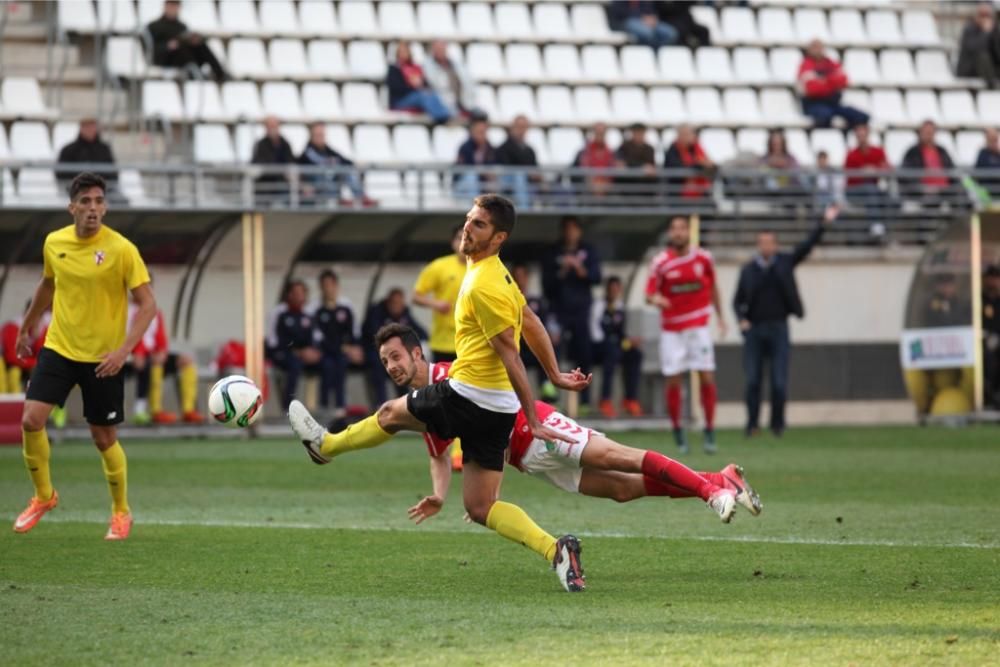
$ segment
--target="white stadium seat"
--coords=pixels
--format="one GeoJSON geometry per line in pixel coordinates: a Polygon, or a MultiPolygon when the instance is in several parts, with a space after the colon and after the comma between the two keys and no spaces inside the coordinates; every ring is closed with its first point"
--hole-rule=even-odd
{"type": "MultiPolygon", "coordinates": [[[[762,116],[756,93],[752,88],[728,88],[723,91],[723,105],[727,122],[735,124],[758,124],[765,120],[762,116]]],[[[767,118],[768,124],[773,123],[772,119],[767,118]]]]}
{"type": "MultiPolygon", "coordinates": [[[[258,35],[262,33],[261,27],[258,19],[254,3],[249,0],[227,0],[219,4],[219,21],[222,31],[236,35],[258,35]]],[[[188,6],[195,3],[187,3],[184,8],[186,10],[188,6]]],[[[270,27],[267,32],[271,34],[270,27]]]]}
{"type": "Polygon", "coordinates": [[[342,112],[339,92],[333,84],[326,82],[308,82],[302,85],[301,93],[303,109],[307,117],[319,119],[328,118],[338,118],[342,116],[342,112]]]}
{"type": "Polygon", "coordinates": [[[956,81],[945,52],[937,50],[922,50],[916,52],[916,76],[922,85],[936,85],[944,87],[954,85],[956,81]]]}
{"type": "Polygon", "coordinates": [[[769,44],[782,44],[796,41],[794,28],[790,12],[787,8],[779,7],[762,7],[758,13],[759,35],[762,43],[769,44]]]}
{"type": "Polygon", "coordinates": [[[353,159],[354,152],[349,129],[345,125],[337,123],[334,123],[325,125],[326,137],[326,141],[329,146],[349,159],[353,159]]]}
{"type": "Polygon", "coordinates": [[[569,88],[561,85],[544,85],[537,88],[537,103],[539,115],[536,120],[541,123],[552,124],[574,124],[577,120],[573,99],[569,88]]]}
{"type": "Polygon", "coordinates": [[[494,119],[499,118],[499,107],[496,98],[496,94],[495,90],[491,85],[479,84],[476,89],[476,98],[477,106],[486,113],[489,118],[494,119]]]}
{"type": "Polygon", "coordinates": [[[576,82],[584,78],[580,63],[578,50],[575,46],[566,44],[547,44],[543,50],[543,57],[546,76],[551,79],[557,79],[569,82],[576,82]]]}
{"type": "Polygon", "coordinates": [[[509,123],[515,116],[523,114],[530,118],[534,118],[538,116],[532,89],[525,85],[503,85],[498,88],[497,97],[499,108],[499,121],[503,123],[509,123]]]}
{"type": "Polygon", "coordinates": [[[846,9],[835,9],[830,12],[830,23],[831,42],[835,44],[865,44],[869,42],[860,11],[847,7],[846,9]]]}
{"type": "Polygon", "coordinates": [[[17,181],[18,200],[22,205],[35,206],[49,206],[56,205],[64,201],[65,192],[61,193],[55,178],[54,172],[49,168],[26,167],[19,170],[17,181]]]}
{"type": "Polygon", "coordinates": [[[252,158],[254,145],[264,134],[263,126],[259,124],[249,123],[242,123],[235,126],[233,134],[233,139],[236,161],[240,163],[249,163],[252,158]]]}
{"type": "Polygon", "coordinates": [[[691,8],[691,14],[695,21],[707,28],[713,39],[718,39],[723,36],[719,26],[717,10],[713,7],[697,5],[691,8]]]}
{"type": "Polygon", "coordinates": [[[735,157],[737,153],[735,141],[732,133],[729,129],[715,128],[703,129],[699,134],[699,142],[706,154],[713,162],[720,163],[724,163],[735,157]]]}
{"type": "Polygon", "coordinates": [[[291,0],[268,0],[258,4],[260,25],[264,27],[268,33],[284,37],[301,36],[308,33],[300,25],[298,15],[291,0]]]}
{"type": "Polygon", "coordinates": [[[422,125],[397,125],[392,129],[393,148],[397,160],[403,163],[412,164],[426,164],[435,162],[429,134],[427,127],[422,125]]]}
{"type": "Polygon", "coordinates": [[[507,76],[514,80],[528,82],[536,80],[543,75],[542,60],[538,46],[534,44],[509,44],[505,50],[506,70],[507,76]]]}
{"type": "Polygon", "coordinates": [[[134,3],[130,1],[112,0],[97,0],[97,22],[102,29],[120,33],[133,33],[140,27],[134,3]]]}
{"type": "MultiPolygon", "coordinates": [[[[160,17],[163,12],[163,2],[159,0],[138,0],[138,21],[141,26],[144,26],[160,17]]],[[[76,2],[69,0],[70,4],[85,4],[76,2]]],[[[61,5],[63,0],[59,0],[61,5]]]]}
{"type": "Polygon", "coordinates": [[[915,144],[917,140],[917,136],[915,132],[906,130],[890,130],[885,133],[883,147],[890,165],[901,165],[904,154],[909,148],[915,144]]]}
{"type": "Polygon", "coordinates": [[[721,32],[725,41],[731,43],[757,43],[759,39],[756,20],[752,9],[748,7],[723,7],[721,11],[720,24],[721,32]]]}
{"type": "MultiPolygon", "coordinates": [[[[217,12],[215,2],[186,2],[181,11],[181,17],[183,21],[191,31],[200,33],[204,35],[213,35],[223,32],[217,12]]],[[[162,14],[162,1],[159,11],[155,16],[162,14]]]]}
{"type": "Polygon", "coordinates": [[[886,49],[880,53],[880,69],[884,83],[896,84],[905,86],[917,83],[917,78],[909,51],[901,49],[886,49]]]}
{"type": "Polygon", "coordinates": [[[490,5],[484,2],[463,2],[457,4],[456,15],[459,33],[470,40],[481,39],[496,39],[496,29],[490,5]]]}
{"type": "Polygon", "coordinates": [[[194,127],[193,148],[195,161],[199,163],[222,164],[236,163],[236,155],[228,128],[224,125],[218,124],[199,124],[194,127]]]}
{"type": "Polygon", "coordinates": [[[931,90],[907,90],[904,95],[908,116],[913,124],[918,124],[928,119],[932,120],[938,123],[942,123],[942,115],[938,102],[936,93],[931,90]]]}
{"type": "Polygon", "coordinates": [[[1000,91],[980,91],[977,96],[977,108],[980,121],[985,125],[997,126],[1000,115],[1000,91]]]}
{"type": "Polygon", "coordinates": [[[222,93],[223,103],[227,112],[237,119],[243,119],[256,122],[264,116],[258,90],[256,83],[247,81],[229,81],[222,84],[222,93]]]}
{"type": "Polygon", "coordinates": [[[983,132],[966,130],[956,133],[955,142],[956,148],[955,152],[952,156],[956,163],[963,166],[971,166],[975,165],[979,153],[985,143],[983,132]]]}
{"type": "Polygon", "coordinates": [[[16,160],[35,161],[52,161],[55,157],[55,152],[51,143],[48,127],[45,123],[38,121],[22,121],[11,124],[9,140],[10,155],[16,160]]]}
{"type": "Polygon", "coordinates": [[[871,10],[866,13],[866,24],[867,32],[872,43],[888,45],[898,45],[903,43],[903,38],[901,32],[897,12],[889,10],[871,10]]]}
{"type": "Polygon", "coordinates": [[[234,77],[256,79],[269,77],[271,73],[263,43],[259,38],[234,38],[229,41],[228,48],[228,55],[229,71],[234,77]]]}
{"type": "Polygon", "coordinates": [[[838,166],[843,165],[846,155],[846,149],[843,132],[837,129],[827,128],[825,129],[814,129],[811,134],[811,147],[814,154],[818,154],[821,151],[826,151],[828,155],[830,164],[834,166],[838,166]]]}
{"type": "Polygon", "coordinates": [[[936,21],[930,11],[922,10],[902,12],[902,30],[906,43],[910,45],[936,46],[941,43],[936,21]]]}
{"type": "Polygon", "coordinates": [[[951,155],[953,159],[956,153],[956,147],[953,135],[950,131],[944,130],[938,130],[935,136],[935,141],[947,151],[951,155]]]}
{"type": "Polygon", "coordinates": [[[434,128],[432,134],[432,142],[435,159],[439,162],[446,163],[455,163],[459,147],[468,137],[468,132],[463,128],[451,126],[439,125],[434,128]]]}
{"type": "Polygon", "coordinates": [[[338,24],[334,11],[333,4],[327,0],[299,0],[298,5],[299,24],[304,32],[311,35],[326,36],[331,36],[338,33],[338,24]]]}
{"type": "Polygon", "coordinates": [[[454,14],[450,3],[437,1],[417,2],[417,25],[420,33],[426,36],[445,38],[452,38],[458,35],[454,14]]]}
{"type": "Polygon", "coordinates": [[[786,88],[766,88],[761,90],[760,95],[761,112],[764,118],[776,125],[792,125],[803,124],[805,121],[800,104],[791,91],[786,88]]]}
{"type": "Polygon", "coordinates": [[[682,92],[678,87],[654,87],[649,90],[649,98],[650,118],[653,123],[659,125],[674,125],[687,121],[687,114],[682,92]]]}
{"type": "Polygon", "coordinates": [[[376,20],[375,10],[372,3],[365,0],[353,0],[349,2],[338,3],[338,24],[339,32],[345,35],[353,37],[373,37],[382,35],[376,20]]]}
{"type": "Polygon", "coordinates": [[[364,163],[391,163],[396,160],[392,148],[388,129],[383,125],[361,125],[355,126],[353,136],[353,144],[355,148],[355,160],[364,163]]]}
{"type": "Polygon", "coordinates": [[[954,91],[943,91],[940,95],[940,103],[943,120],[946,124],[957,126],[979,126],[979,119],[975,107],[975,103],[971,93],[966,90],[956,90],[954,91]]]}
{"type": "Polygon", "coordinates": [[[384,120],[388,114],[379,98],[376,86],[368,83],[346,83],[341,90],[341,100],[345,116],[352,120],[384,120]]]}
{"type": "Polygon", "coordinates": [[[298,39],[278,38],[270,41],[268,48],[269,59],[272,72],[276,75],[295,78],[308,76],[310,71],[307,61],[305,49],[302,41],[298,39]]]}
{"type": "Polygon", "coordinates": [[[767,144],[767,137],[768,131],[762,128],[742,128],[737,131],[735,140],[737,153],[741,153],[759,156],[763,154],[767,144]]]}
{"type": "Polygon", "coordinates": [[[142,177],[138,169],[120,169],[118,175],[118,185],[123,195],[129,200],[130,206],[135,207],[141,207],[154,205],[158,203],[148,195],[142,181],[142,177]]]}
{"type": "Polygon", "coordinates": [[[878,125],[885,126],[908,125],[910,120],[903,103],[902,95],[898,89],[877,89],[872,91],[871,98],[871,107],[872,114],[878,125]]]}
{"type": "Polygon", "coordinates": [[[298,86],[292,82],[282,81],[264,82],[261,88],[261,102],[266,115],[274,115],[286,121],[303,121],[308,119],[308,115],[304,111],[300,99],[298,86]]]}
{"type": "Polygon", "coordinates": [[[871,95],[867,90],[855,88],[849,88],[842,93],[842,103],[849,106],[852,106],[866,112],[871,113],[872,108],[871,95]]]}
{"type": "Polygon", "coordinates": [[[132,36],[113,36],[108,38],[105,50],[105,66],[109,74],[113,76],[132,79],[145,77],[148,69],[147,61],[139,40],[132,36]]]}
{"type": "Polygon", "coordinates": [[[728,50],[720,47],[700,47],[695,54],[695,59],[699,82],[706,83],[710,82],[727,83],[734,81],[728,50]]]}
{"type": "Polygon", "coordinates": [[[606,14],[603,7],[596,3],[573,3],[571,10],[571,16],[573,35],[586,42],[601,41],[620,41],[624,38],[618,33],[612,33],[609,28],[606,14]]]}
{"type": "Polygon", "coordinates": [[[622,79],[632,81],[648,83],[658,82],[662,80],[655,58],[655,53],[649,47],[636,45],[625,45],[620,51],[622,79]]]}
{"type": "Polygon", "coordinates": [[[326,78],[341,78],[346,76],[348,72],[344,50],[341,42],[333,40],[314,40],[309,42],[307,49],[310,70],[313,74],[320,75],[326,78]]]}
{"type": "Polygon", "coordinates": [[[183,120],[185,116],[181,98],[177,84],[172,81],[145,80],[142,86],[142,103],[143,115],[147,117],[163,117],[171,121],[183,120]]]}
{"type": "Polygon", "coordinates": [[[740,47],[733,50],[732,57],[735,79],[742,83],[769,83],[771,78],[766,55],[763,49],[756,47],[740,47]]]}
{"type": "Polygon", "coordinates": [[[605,121],[612,117],[610,103],[607,90],[604,86],[580,86],[573,89],[576,112],[576,116],[580,122],[588,124],[605,121]]]}
{"type": "Polygon", "coordinates": [[[380,42],[359,40],[349,42],[347,48],[347,62],[349,72],[355,77],[374,80],[384,80],[388,67],[384,50],[380,42]]]}
{"type": "Polygon", "coordinates": [[[387,0],[378,3],[378,14],[380,31],[383,35],[396,37],[411,38],[419,35],[416,16],[411,2],[406,2],[395,0],[387,0]]]}
{"type": "Polygon", "coordinates": [[[506,72],[500,46],[493,43],[473,43],[468,46],[466,59],[470,74],[476,79],[482,81],[493,81],[506,79],[506,72]]]}
{"type": "Polygon", "coordinates": [[[877,85],[881,83],[882,77],[874,50],[863,49],[847,49],[844,54],[842,65],[852,85],[877,85]]]}
{"type": "Polygon", "coordinates": [[[690,87],[685,92],[685,104],[690,121],[698,124],[709,125],[726,123],[718,91],[714,88],[700,87],[690,87]]]}
{"type": "Polygon", "coordinates": [[[5,130],[2,124],[0,124],[0,159],[9,159],[10,155],[10,150],[9,145],[7,139],[7,135],[5,130]]]}
{"type": "Polygon", "coordinates": [[[5,168],[0,173],[0,202],[9,205],[17,203],[16,184],[12,172],[5,168]]]}
{"type": "Polygon", "coordinates": [[[533,38],[533,31],[531,19],[527,6],[521,3],[507,2],[498,2],[494,8],[494,16],[496,24],[497,35],[505,40],[529,40],[533,38]]]}
{"type": "Polygon", "coordinates": [[[581,51],[581,58],[583,70],[588,79],[600,81],[608,85],[616,83],[622,80],[622,74],[619,67],[618,58],[614,48],[606,45],[585,45],[581,51]]]}
{"type": "Polygon", "coordinates": [[[309,140],[309,131],[305,124],[298,123],[283,123],[281,126],[281,133],[289,143],[294,155],[298,155],[303,152],[309,140]]]}
{"type": "Polygon", "coordinates": [[[578,152],[584,148],[585,139],[582,131],[577,128],[557,127],[549,130],[548,135],[549,155],[550,165],[562,165],[567,166],[572,164],[578,152]]]}
{"type": "Polygon", "coordinates": [[[209,122],[229,122],[234,119],[223,107],[222,100],[218,85],[214,82],[208,81],[189,81],[183,82],[183,88],[185,115],[188,119],[209,122]]]}
{"type": "Polygon", "coordinates": [[[663,80],[670,82],[685,83],[694,83],[699,80],[695,72],[694,61],[691,50],[685,47],[660,47],[658,56],[660,73],[663,80]]]}
{"type": "Polygon", "coordinates": [[[81,2],[77,0],[58,0],[57,11],[57,22],[60,32],[92,33],[97,30],[97,17],[94,9],[94,5],[90,2],[81,2]]]}
{"type": "Polygon", "coordinates": [[[528,130],[526,137],[526,143],[534,149],[538,163],[541,164],[548,164],[551,162],[548,149],[548,142],[545,133],[541,128],[533,127],[528,130]]]}
{"type": "Polygon", "coordinates": [[[543,2],[533,6],[533,16],[534,33],[536,37],[549,41],[564,41],[572,38],[572,31],[566,3],[543,2]]]}
{"type": "Polygon", "coordinates": [[[56,110],[48,108],[45,104],[38,81],[33,77],[6,77],[0,86],[0,97],[3,101],[3,109],[7,115],[17,116],[29,118],[54,118],[57,114],[56,110]]]}
{"type": "Polygon", "coordinates": [[[807,167],[815,165],[815,157],[813,153],[808,135],[803,129],[794,128],[785,130],[784,134],[788,151],[798,162],[802,166],[807,167]]]}
{"type": "Polygon", "coordinates": [[[826,43],[830,43],[830,35],[825,14],[821,9],[805,7],[795,9],[793,17],[795,33],[799,43],[805,44],[814,39],[819,39],[826,43]]]}
{"type": "Polygon", "coordinates": [[[648,122],[650,118],[650,110],[648,105],[645,91],[637,86],[620,86],[611,88],[611,102],[612,116],[616,122],[626,124],[634,122],[648,122]]]}
{"type": "Polygon", "coordinates": [[[797,80],[797,75],[799,66],[803,58],[802,52],[796,48],[786,47],[772,48],[769,53],[770,65],[771,74],[775,83],[794,84],[797,80]]]}

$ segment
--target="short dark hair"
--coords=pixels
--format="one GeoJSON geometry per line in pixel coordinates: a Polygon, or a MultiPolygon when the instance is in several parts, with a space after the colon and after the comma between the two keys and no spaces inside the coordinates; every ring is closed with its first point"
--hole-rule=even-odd
{"type": "Polygon", "coordinates": [[[387,293],[385,299],[387,300],[391,298],[395,295],[399,295],[405,299],[405,291],[403,288],[396,286],[398,287],[392,287],[387,293]]]}
{"type": "Polygon", "coordinates": [[[308,290],[308,287],[305,281],[299,278],[292,278],[287,280],[282,291],[282,301],[287,300],[293,288],[300,286],[308,290]]]}
{"type": "Polygon", "coordinates": [[[106,194],[107,189],[105,179],[99,175],[89,172],[82,172],[73,179],[69,187],[69,193],[71,201],[75,200],[79,194],[94,187],[98,187],[102,190],[102,194],[106,194]]]}
{"type": "Polygon", "coordinates": [[[491,221],[496,231],[506,232],[508,236],[512,235],[517,216],[514,204],[507,198],[497,194],[490,193],[477,196],[474,200],[474,205],[489,212],[491,221]]]}
{"type": "Polygon", "coordinates": [[[339,278],[337,274],[334,270],[330,269],[325,269],[319,274],[318,281],[321,285],[326,279],[331,279],[335,281],[335,282],[339,282],[339,278]]]}
{"type": "Polygon", "coordinates": [[[668,228],[672,226],[676,220],[682,220],[689,229],[690,227],[690,217],[685,215],[678,215],[680,214],[671,216],[671,217],[668,223],[668,228]]]}
{"type": "Polygon", "coordinates": [[[410,327],[406,325],[397,323],[390,323],[381,327],[376,333],[374,337],[375,348],[379,348],[391,339],[398,337],[405,348],[409,351],[415,348],[422,348],[419,338],[414,330],[410,327]]]}
{"type": "Polygon", "coordinates": [[[583,225],[581,221],[577,216],[572,215],[568,215],[561,218],[559,224],[560,231],[564,232],[567,226],[573,225],[583,230],[583,225]]]}
{"type": "Polygon", "coordinates": [[[632,132],[640,131],[644,131],[648,128],[644,123],[640,122],[635,122],[630,125],[628,129],[632,132]]]}
{"type": "Polygon", "coordinates": [[[622,279],[617,275],[610,275],[606,280],[606,286],[613,283],[622,284],[622,279]]]}

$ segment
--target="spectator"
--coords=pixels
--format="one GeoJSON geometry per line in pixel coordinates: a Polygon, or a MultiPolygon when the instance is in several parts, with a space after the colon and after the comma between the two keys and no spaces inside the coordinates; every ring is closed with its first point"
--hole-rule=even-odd
{"type": "Polygon", "coordinates": [[[670,170],[692,170],[693,174],[667,177],[668,197],[678,192],[682,198],[691,200],[704,199],[710,195],[712,185],[711,180],[716,170],[715,165],[707,155],[698,141],[697,134],[692,126],[685,124],[678,127],[676,139],[665,153],[663,168],[670,170]]]}
{"type": "Polygon", "coordinates": [[[939,205],[958,194],[956,181],[945,172],[954,168],[954,162],[945,148],[936,143],[937,125],[931,120],[925,120],[918,130],[918,143],[911,147],[904,155],[902,168],[912,173],[899,178],[901,188],[907,196],[921,199],[925,205],[939,205]],[[914,175],[912,172],[919,172],[923,175],[914,175]]]}
{"type": "Polygon", "coordinates": [[[677,43],[687,46],[692,49],[711,45],[710,32],[708,28],[696,22],[691,13],[691,8],[697,3],[690,1],[683,1],[676,0],[668,2],[657,2],[658,15],[661,20],[674,28],[678,34],[677,43]]]}
{"type": "Polygon", "coordinates": [[[830,127],[833,117],[840,117],[846,122],[849,128],[868,122],[869,116],[865,112],[841,103],[842,91],[848,86],[848,78],[839,63],[826,55],[823,43],[817,39],[809,43],[803,60],[798,69],[798,84],[802,102],[803,113],[813,119],[815,127],[830,127]]]}
{"type": "Polygon", "coordinates": [[[984,351],[984,380],[985,404],[994,408],[1000,407],[1000,266],[994,264],[987,267],[983,277],[982,314],[983,345],[984,351]]]}
{"type": "Polygon", "coordinates": [[[779,252],[776,234],[768,230],[757,234],[757,255],[741,269],[733,304],[739,325],[744,337],[743,354],[747,416],[745,435],[749,437],[756,434],[758,430],[763,362],[767,360],[770,367],[771,409],[771,430],[777,436],[782,435],[786,427],[785,414],[790,346],[787,319],[789,315],[804,317],[804,310],[794,275],[795,267],[808,257],[815,245],[820,242],[826,226],[834,222],[839,214],[839,208],[832,206],[827,208],[821,220],[806,239],[791,252],[779,252]]]}
{"type": "MultiPolygon", "coordinates": [[[[285,372],[281,399],[284,410],[296,395],[299,381],[304,372],[308,370],[322,370],[321,364],[323,357],[312,316],[307,312],[308,288],[303,280],[293,279],[288,282],[283,290],[282,301],[271,313],[266,344],[266,356],[273,366],[285,372]]],[[[328,377],[324,377],[322,385],[327,386],[331,384],[328,377]]]]}
{"type": "MultiPolygon", "coordinates": [[[[529,128],[529,121],[525,115],[517,115],[508,130],[507,140],[496,149],[496,160],[498,164],[510,167],[525,168],[539,166],[534,149],[526,141],[526,134],[529,128]]],[[[520,210],[531,206],[534,188],[541,180],[540,174],[530,172],[526,170],[502,174],[501,181],[505,191],[511,194],[515,204],[520,210]]]]}
{"type": "Polygon", "coordinates": [[[992,197],[1000,197],[1000,136],[996,128],[986,128],[985,133],[985,146],[979,151],[975,165],[977,171],[976,180],[989,191],[992,197]],[[998,175],[991,177],[990,172],[998,175]]]}
{"type": "Polygon", "coordinates": [[[322,408],[328,408],[331,390],[334,395],[334,419],[343,418],[346,412],[346,383],[348,371],[351,366],[360,367],[364,362],[364,354],[357,340],[355,312],[349,300],[341,296],[339,278],[334,271],[329,269],[322,272],[318,278],[321,300],[313,313],[314,324],[319,334],[322,357],[321,366],[326,369],[320,391],[319,401],[322,408]]]}
{"type": "Polygon", "coordinates": [[[770,172],[765,179],[766,188],[775,195],[778,203],[793,206],[807,200],[808,192],[802,183],[798,161],[788,150],[785,136],[782,130],[771,130],[768,135],[766,151],[760,161],[761,166],[770,172]]]}
{"type": "Polygon", "coordinates": [[[958,279],[954,273],[934,273],[932,279],[932,291],[924,305],[920,322],[923,327],[932,328],[961,326],[969,326],[972,320],[972,315],[969,303],[961,297],[958,279]]]}
{"type": "MultiPolygon", "coordinates": [[[[579,169],[588,170],[605,170],[614,168],[617,164],[615,154],[607,144],[606,139],[607,126],[603,123],[597,123],[593,128],[590,139],[576,156],[572,166],[579,169]]],[[[592,199],[600,199],[605,197],[610,191],[613,185],[613,176],[602,173],[598,173],[584,177],[576,176],[571,179],[577,184],[585,181],[586,198],[584,203],[592,203],[592,199]]]]}
{"type": "Polygon", "coordinates": [[[593,305],[592,335],[594,342],[594,362],[601,364],[602,372],[600,411],[606,418],[615,418],[618,414],[612,401],[612,393],[615,371],[618,366],[622,367],[624,390],[623,410],[630,416],[637,417],[643,414],[637,399],[642,359],[641,338],[627,336],[626,315],[622,298],[623,288],[621,279],[617,276],[611,276],[606,280],[604,300],[593,305]]]}
{"type": "MultiPolygon", "coordinates": [[[[252,164],[268,166],[279,165],[290,165],[297,162],[289,143],[281,134],[279,120],[274,116],[269,116],[264,119],[265,136],[255,144],[251,160],[252,164]]],[[[257,189],[257,196],[266,202],[275,203],[287,202],[289,194],[289,183],[286,173],[277,171],[267,171],[256,178],[257,189]]]]}
{"type": "Polygon", "coordinates": [[[831,204],[842,205],[844,198],[844,183],[842,175],[834,170],[831,166],[827,151],[821,150],[817,155],[816,173],[814,179],[814,205],[819,209],[824,209],[831,204]]]}
{"type": "Polygon", "coordinates": [[[883,148],[870,143],[870,127],[866,124],[861,124],[854,128],[857,145],[847,153],[844,166],[848,172],[846,180],[846,197],[853,203],[864,207],[871,218],[883,215],[891,202],[890,196],[880,185],[880,177],[889,174],[891,168],[883,148]]]}
{"type": "Polygon", "coordinates": [[[977,7],[974,17],[967,22],[961,34],[956,72],[957,76],[983,78],[990,88],[996,87],[1000,70],[1000,32],[997,27],[994,6],[989,2],[980,2],[977,7]]]}
{"type": "MultiPolygon", "coordinates": [[[[312,173],[302,176],[308,197],[314,198],[317,205],[336,198],[341,206],[352,206],[356,201],[368,208],[378,203],[366,195],[357,171],[352,170],[344,172],[322,173],[312,173]],[[341,198],[343,185],[349,188],[354,199],[341,198]]],[[[313,122],[310,126],[310,139],[303,152],[298,159],[298,163],[303,165],[328,168],[353,167],[354,163],[326,144],[325,124],[321,122],[313,122]]]]}
{"type": "MultiPolygon", "coordinates": [[[[542,262],[542,278],[543,294],[554,310],[560,326],[561,340],[569,358],[586,374],[590,373],[592,362],[592,347],[590,317],[592,306],[592,287],[601,283],[601,272],[599,256],[589,244],[583,241],[583,228],[579,219],[568,215],[560,221],[561,238],[545,255],[542,262]]],[[[583,389],[580,399],[583,406],[589,404],[589,389],[583,389]]]]}
{"type": "Polygon", "coordinates": [[[428,114],[436,124],[447,122],[452,114],[439,95],[428,85],[421,67],[413,62],[409,42],[399,41],[396,47],[396,62],[389,65],[386,83],[388,88],[390,110],[415,110],[428,114]]]}
{"type": "MultiPolygon", "coordinates": [[[[530,268],[524,264],[515,264],[510,272],[512,276],[525,298],[527,305],[543,324],[549,336],[555,350],[558,351],[560,342],[560,330],[558,322],[552,313],[548,303],[544,297],[530,290],[530,268]]],[[[528,346],[521,344],[520,354],[526,369],[534,369],[540,389],[541,399],[547,402],[554,403],[558,397],[558,391],[548,378],[537,359],[528,346]]]]}
{"type": "Polygon", "coordinates": [[[621,192],[626,196],[627,200],[646,199],[655,196],[657,176],[657,170],[655,162],[655,152],[652,146],[646,142],[645,136],[647,128],[643,123],[633,123],[629,128],[629,134],[615,153],[615,157],[618,164],[630,169],[641,170],[643,175],[635,175],[619,176],[616,180],[621,192]]]}
{"type": "Polygon", "coordinates": [[[609,22],[613,30],[627,33],[633,40],[656,49],[660,47],[676,43],[678,39],[678,31],[668,23],[661,21],[657,13],[657,3],[649,1],[623,0],[608,3],[609,22]]]}
{"type": "Polygon", "coordinates": [[[179,0],[165,0],[162,17],[146,26],[152,42],[153,56],[153,64],[163,67],[182,68],[193,64],[200,68],[205,65],[209,66],[216,81],[223,82],[229,78],[213,52],[206,44],[202,35],[188,30],[186,24],[179,20],[180,4],[179,0]]]}
{"type": "MultiPolygon", "coordinates": [[[[474,118],[469,125],[469,138],[460,146],[455,165],[480,168],[497,164],[497,158],[496,151],[488,141],[488,122],[482,118],[474,118]]],[[[494,179],[493,175],[483,170],[469,170],[458,171],[455,176],[455,195],[460,198],[471,199],[484,191],[489,190],[494,179]]]]}
{"type": "Polygon", "coordinates": [[[427,83],[437,94],[453,115],[475,116],[485,114],[476,106],[476,83],[467,70],[461,63],[450,58],[447,52],[447,44],[442,40],[434,40],[430,46],[430,58],[424,68],[427,83]]]}
{"type": "Polygon", "coordinates": [[[369,381],[372,391],[375,405],[382,405],[387,399],[385,384],[386,375],[374,343],[375,334],[382,326],[392,323],[403,324],[413,329],[421,340],[428,340],[427,332],[415,319],[407,306],[404,291],[398,287],[393,287],[382,301],[374,304],[369,308],[362,326],[362,347],[364,351],[365,363],[369,373],[369,381]]]}
{"type": "MultiPolygon", "coordinates": [[[[111,146],[101,138],[98,121],[93,118],[86,118],[80,121],[78,137],[61,148],[58,158],[58,163],[81,163],[94,165],[107,164],[113,165],[115,161],[111,146]]],[[[118,175],[116,170],[110,169],[100,171],[108,186],[108,199],[113,202],[122,203],[127,203],[117,186],[118,175]]],[[[78,169],[56,171],[56,176],[62,187],[66,188],[79,171],[78,169]]]]}
{"type": "Polygon", "coordinates": [[[461,224],[452,229],[451,245],[452,253],[437,258],[424,267],[417,278],[412,299],[414,305],[432,309],[431,335],[429,343],[434,363],[444,361],[454,361],[456,357],[455,348],[455,337],[456,329],[454,307],[466,273],[467,261],[460,249],[464,228],[461,224]]]}

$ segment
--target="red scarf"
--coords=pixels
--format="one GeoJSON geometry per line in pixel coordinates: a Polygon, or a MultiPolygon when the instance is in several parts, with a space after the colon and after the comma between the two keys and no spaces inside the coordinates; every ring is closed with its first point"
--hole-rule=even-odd
{"type": "MultiPolygon", "coordinates": [[[[685,198],[702,198],[710,188],[711,183],[709,179],[701,175],[697,175],[686,178],[681,191],[681,196],[685,198]]],[[[694,144],[690,147],[678,143],[676,144],[681,161],[686,167],[695,167],[699,166],[706,156],[699,143],[694,144]]]]}

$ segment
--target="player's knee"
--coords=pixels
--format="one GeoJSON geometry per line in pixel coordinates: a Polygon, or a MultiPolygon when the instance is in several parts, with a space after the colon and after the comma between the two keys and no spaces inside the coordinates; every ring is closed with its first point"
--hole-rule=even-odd
{"type": "Polygon", "coordinates": [[[108,429],[102,428],[100,429],[92,429],[91,433],[94,444],[100,451],[104,451],[111,447],[117,440],[117,434],[115,429],[108,429]]]}
{"type": "Polygon", "coordinates": [[[629,489],[622,487],[614,489],[611,498],[615,503],[626,503],[634,499],[634,494],[629,489]]]}
{"type": "Polygon", "coordinates": [[[481,525],[485,525],[493,502],[467,501],[465,505],[466,512],[472,521],[481,525]]]}
{"type": "Polygon", "coordinates": [[[43,430],[45,426],[47,415],[35,410],[25,410],[22,415],[21,425],[24,432],[35,432],[43,430]]]}
{"type": "Polygon", "coordinates": [[[376,413],[379,425],[384,430],[391,433],[398,431],[401,427],[396,401],[387,401],[381,405],[376,413]]]}

